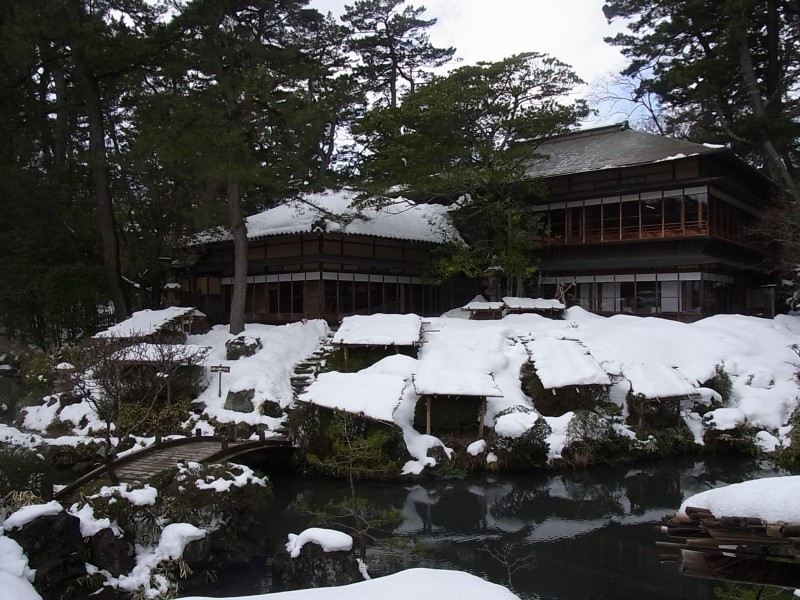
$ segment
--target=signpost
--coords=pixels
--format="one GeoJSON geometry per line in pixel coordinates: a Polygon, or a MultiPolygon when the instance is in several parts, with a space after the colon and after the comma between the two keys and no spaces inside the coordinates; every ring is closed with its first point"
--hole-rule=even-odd
{"type": "Polygon", "coordinates": [[[218,397],[221,397],[221,389],[222,373],[230,373],[230,366],[218,365],[212,365],[210,368],[211,373],[219,373],[218,393],[218,397]]]}

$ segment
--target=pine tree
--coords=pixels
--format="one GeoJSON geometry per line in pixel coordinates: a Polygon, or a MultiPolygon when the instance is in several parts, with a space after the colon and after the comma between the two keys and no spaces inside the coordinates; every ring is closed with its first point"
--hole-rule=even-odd
{"type": "Polygon", "coordinates": [[[624,18],[630,20],[628,33],[619,34],[607,41],[620,47],[631,62],[622,74],[637,78],[637,97],[653,92],[661,99],[671,126],[680,128],[696,141],[729,143],[738,153],[764,169],[789,197],[800,200],[797,178],[800,167],[800,107],[796,84],[800,63],[800,13],[796,2],[781,0],[695,0],[684,2],[661,0],[607,0],[604,11],[608,19],[624,18]]]}
{"type": "Polygon", "coordinates": [[[361,58],[356,72],[369,91],[381,95],[390,108],[398,107],[401,95],[401,90],[404,86],[410,92],[414,92],[417,86],[430,78],[431,70],[445,64],[453,58],[455,48],[435,48],[430,42],[427,31],[436,23],[436,19],[422,19],[425,7],[402,6],[406,0],[358,0],[352,5],[348,5],[342,19],[353,29],[349,48],[361,58]]]}
{"type": "Polygon", "coordinates": [[[536,140],[565,131],[588,112],[583,101],[569,102],[565,98],[581,81],[568,66],[551,57],[536,53],[526,53],[497,62],[459,68],[445,77],[438,77],[407,96],[398,108],[385,107],[372,110],[359,124],[356,132],[367,151],[360,167],[369,196],[380,198],[399,189],[418,200],[443,202],[464,199],[455,214],[469,248],[451,247],[452,251],[436,261],[442,274],[459,270],[474,276],[482,273],[487,267],[500,265],[505,271],[510,286],[521,292],[520,284],[533,273],[534,263],[531,252],[541,234],[537,219],[525,202],[526,197],[540,192],[538,184],[527,177],[526,170],[531,159],[536,156],[536,140]]]}

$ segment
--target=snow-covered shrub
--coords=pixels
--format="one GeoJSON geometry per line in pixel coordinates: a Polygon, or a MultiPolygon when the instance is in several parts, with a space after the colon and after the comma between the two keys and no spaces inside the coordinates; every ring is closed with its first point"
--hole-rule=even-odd
{"type": "Polygon", "coordinates": [[[188,463],[180,465],[161,476],[159,484],[160,494],[165,505],[163,513],[172,521],[189,523],[202,528],[214,528],[221,523],[225,523],[240,532],[247,530],[247,518],[248,506],[267,506],[272,496],[272,486],[267,479],[258,475],[249,467],[233,463],[211,464],[188,463]]]}
{"type": "Polygon", "coordinates": [[[724,363],[719,363],[715,365],[715,374],[711,381],[704,385],[704,387],[708,387],[719,393],[722,398],[722,401],[724,405],[728,404],[731,398],[733,389],[733,381],[730,374],[725,369],[724,363]]]}
{"type": "Polygon", "coordinates": [[[793,411],[787,424],[791,426],[791,429],[787,435],[788,444],[778,447],[771,457],[773,461],[780,466],[785,468],[795,473],[800,472],[800,406],[793,411]]]}
{"type": "Polygon", "coordinates": [[[226,356],[226,360],[237,360],[243,357],[249,357],[254,355],[264,347],[260,338],[244,335],[240,335],[233,339],[225,342],[226,356]]]}
{"type": "MultiPolygon", "coordinates": [[[[502,467],[511,470],[525,470],[545,465],[548,458],[549,444],[546,439],[553,431],[544,418],[538,418],[529,429],[517,436],[511,435],[504,435],[496,431],[493,442],[493,449],[502,467]]],[[[496,422],[506,415],[517,413],[529,413],[533,415],[533,411],[522,406],[516,406],[505,410],[497,415],[496,422]]]]}

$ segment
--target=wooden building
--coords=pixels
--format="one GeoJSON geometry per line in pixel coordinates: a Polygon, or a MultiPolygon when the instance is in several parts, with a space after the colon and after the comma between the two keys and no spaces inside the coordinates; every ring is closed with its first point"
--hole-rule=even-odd
{"type": "MultiPolygon", "coordinates": [[[[764,247],[750,231],[770,198],[771,182],[725,148],[702,145],[632,130],[623,124],[555,136],[537,145],[542,157],[532,162],[528,174],[545,181],[549,194],[530,199],[552,236],[540,252],[539,296],[563,298],[568,306],[577,305],[600,314],[626,313],[691,320],[719,313],[739,313],[771,317],[775,308],[775,289],[762,270],[764,247]]],[[[424,266],[436,244],[460,238],[449,220],[446,207],[398,199],[384,209],[356,212],[349,207],[356,193],[345,191],[310,195],[247,218],[249,257],[246,321],[279,323],[320,317],[334,323],[351,314],[412,313],[430,317],[464,304],[478,292],[488,293],[490,301],[500,301],[500,286],[461,281],[435,285],[423,281],[424,266]]],[[[218,230],[196,236],[190,246],[195,258],[180,278],[181,304],[197,306],[215,322],[228,320],[233,273],[233,246],[229,232],[218,230]]]]}
{"type": "Polygon", "coordinates": [[[749,231],[770,198],[770,182],[725,148],[702,145],[631,130],[624,124],[559,135],[539,145],[538,151],[545,156],[530,167],[529,174],[545,179],[550,195],[533,201],[548,227],[552,239],[541,252],[540,281],[544,297],[552,297],[559,285],[568,290],[566,301],[600,314],[629,313],[692,320],[713,314],[734,312],[767,316],[774,315],[774,289],[761,271],[763,247],[749,231]]]}
{"type": "MultiPolygon", "coordinates": [[[[248,239],[248,286],[245,313],[247,322],[284,323],[307,318],[322,318],[334,323],[349,315],[385,313],[414,313],[427,316],[436,315],[474,295],[477,286],[469,281],[461,292],[456,284],[436,285],[423,281],[423,268],[432,249],[442,242],[461,239],[448,218],[446,206],[418,204],[400,198],[381,210],[365,209],[357,212],[349,207],[356,194],[346,190],[310,195],[247,218],[248,239]]],[[[216,322],[227,322],[233,278],[233,249],[230,234],[222,229],[198,235],[189,247],[196,257],[180,277],[182,304],[197,305],[216,322]]]]}

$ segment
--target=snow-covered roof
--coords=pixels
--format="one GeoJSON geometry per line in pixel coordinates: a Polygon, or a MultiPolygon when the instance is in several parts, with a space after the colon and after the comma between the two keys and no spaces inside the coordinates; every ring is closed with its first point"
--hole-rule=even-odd
{"type": "MultiPolygon", "coordinates": [[[[247,218],[246,223],[248,238],[253,239],[272,236],[320,231],[437,243],[462,240],[450,219],[447,207],[433,204],[418,204],[404,198],[392,199],[388,205],[382,208],[364,208],[357,211],[350,206],[357,196],[357,192],[350,190],[330,191],[308,194],[247,218]]],[[[228,241],[233,238],[226,228],[216,228],[196,235],[191,239],[190,245],[228,241]]]]}
{"type": "Polygon", "coordinates": [[[417,314],[375,314],[373,315],[355,315],[344,318],[338,330],[334,335],[332,343],[336,344],[353,345],[386,346],[390,345],[401,346],[411,346],[419,343],[422,320],[417,314]]]}
{"type": "Polygon", "coordinates": [[[493,311],[501,310],[505,307],[503,302],[476,301],[472,301],[467,304],[463,306],[463,310],[474,311],[484,311],[495,310],[493,311]]]}
{"type": "Polygon", "coordinates": [[[708,509],[715,517],[749,517],[758,518],[769,521],[800,522],[800,503],[796,502],[800,494],[800,476],[787,476],[785,477],[773,477],[753,480],[705,491],[688,498],[682,503],[680,511],[685,511],[687,507],[708,509]]]}
{"type": "Polygon", "coordinates": [[[418,395],[441,395],[502,397],[503,395],[491,374],[475,371],[453,370],[421,371],[413,375],[412,379],[415,390],[418,395]]]}
{"type": "Polygon", "coordinates": [[[527,173],[536,177],[547,177],[626,167],[643,164],[681,159],[696,155],[728,152],[723,148],[710,148],[703,145],[629,129],[625,123],[563,134],[544,141],[538,145],[536,152],[549,157],[533,160],[527,173]]]}
{"type": "Polygon", "coordinates": [[[531,298],[517,297],[504,297],[503,302],[507,308],[517,310],[564,310],[565,306],[562,302],[556,299],[531,298]]]}
{"type": "Polygon", "coordinates": [[[545,388],[558,388],[581,385],[607,385],[611,383],[608,375],[585,347],[575,341],[548,337],[543,337],[527,343],[526,346],[533,361],[540,380],[545,388]]]}
{"type": "Polygon", "coordinates": [[[667,365],[654,363],[644,364],[623,364],[622,369],[624,377],[630,381],[632,392],[649,399],[690,395],[697,392],[697,388],[690,383],[678,370],[667,365]]]}
{"type": "Polygon", "coordinates": [[[94,337],[99,338],[104,337],[119,338],[143,337],[156,333],[176,319],[188,317],[204,317],[203,313],[192,307],[170,307],[165,309],[155,310],[148,309],[135,312],[127,319],[103,331],[97,333],[94,337]]]}
{"type": "Polygon", "coordinates": [[[352,413],[361,413],[372,419],[391,422],[393,413],[400,402],[406,383],[406,377],[385,374],[328,372],[320,374],[304,393],[299,396],[298,400],[327,408],[345,410],[352,413]]]}

